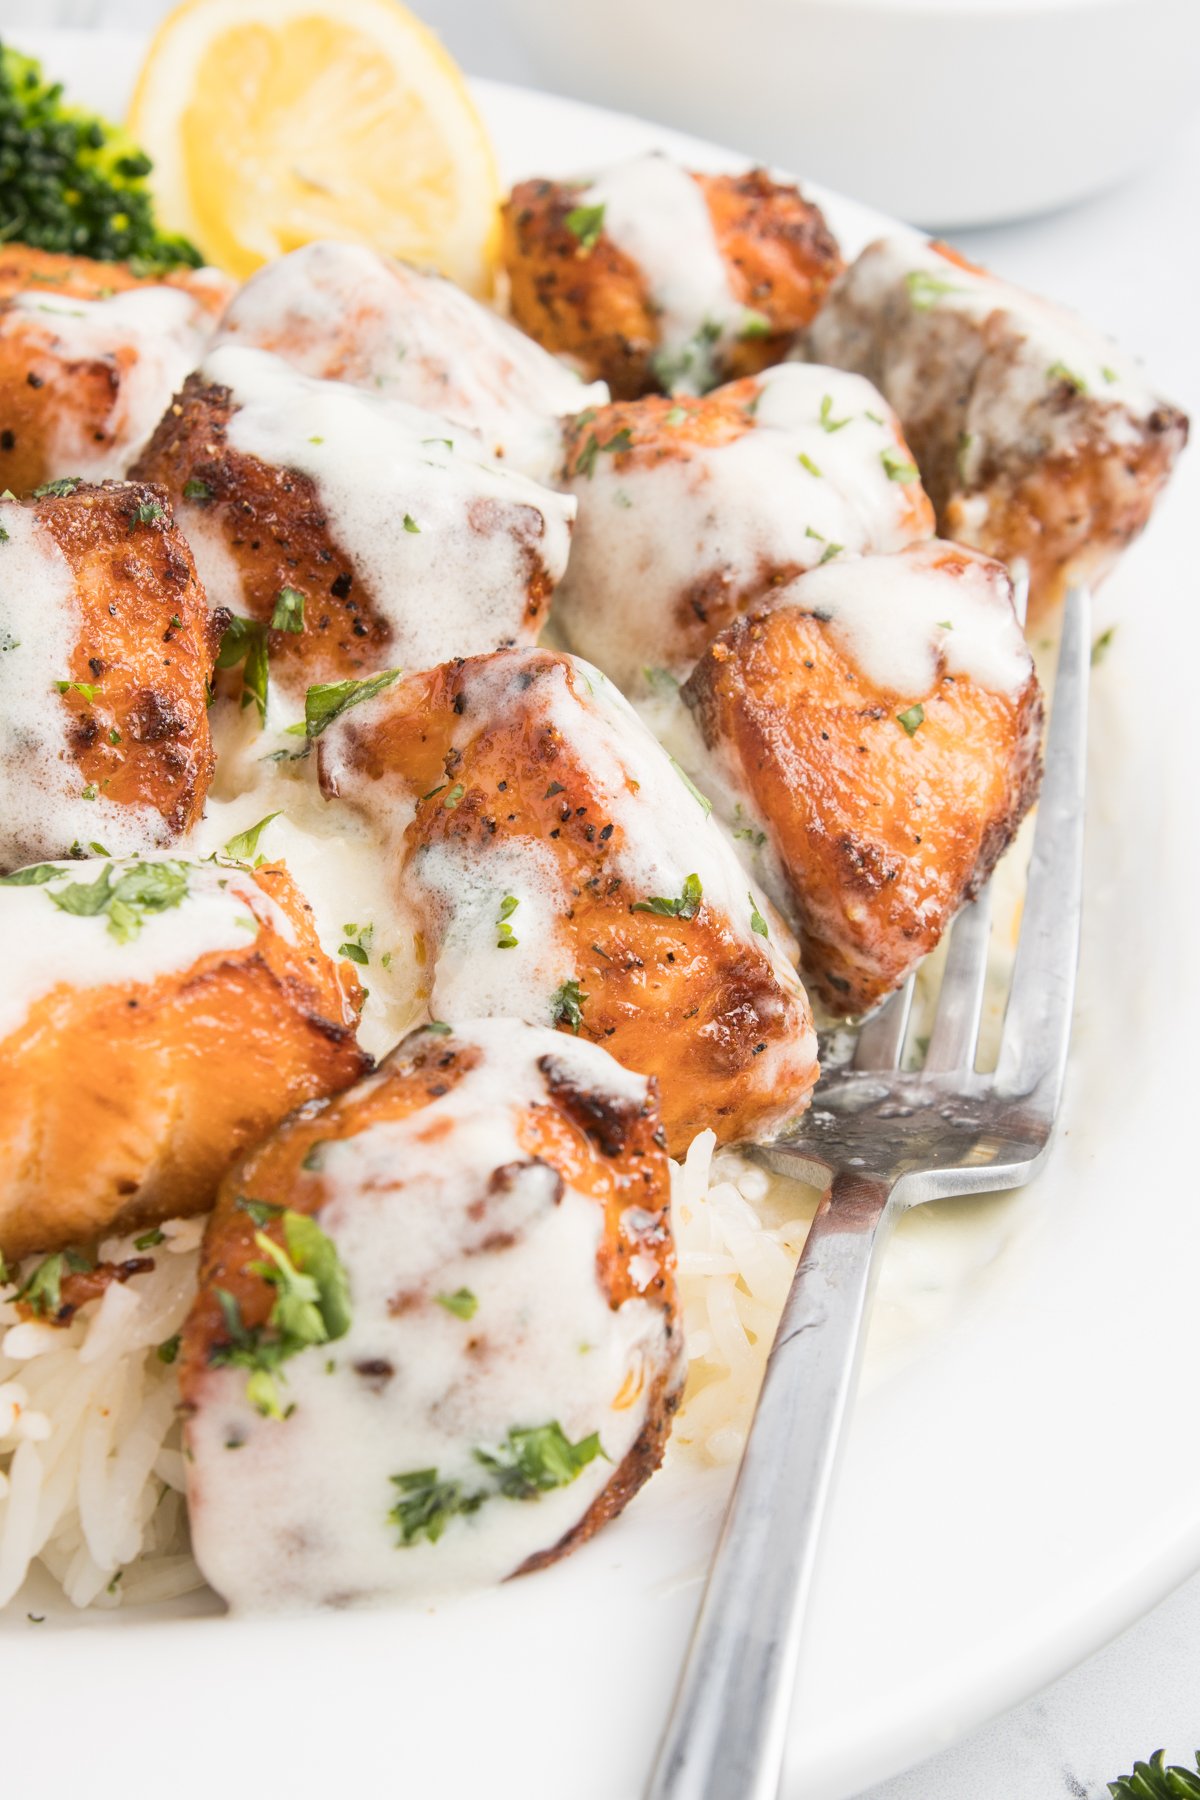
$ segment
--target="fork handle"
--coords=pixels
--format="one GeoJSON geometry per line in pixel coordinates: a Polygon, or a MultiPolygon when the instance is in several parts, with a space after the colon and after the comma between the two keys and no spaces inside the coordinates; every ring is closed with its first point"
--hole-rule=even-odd
{"type": "Polygon", "coordinates": [[[811,1228],[774,1340],[753,1422],[670,1715],[644,1800],[776,1800],[796,1675],[804,1610],[849,1404],[853,1393],[878,1250],[890,1227],[893,1181],[847,1170],[836,1174],[811,1228]]]}

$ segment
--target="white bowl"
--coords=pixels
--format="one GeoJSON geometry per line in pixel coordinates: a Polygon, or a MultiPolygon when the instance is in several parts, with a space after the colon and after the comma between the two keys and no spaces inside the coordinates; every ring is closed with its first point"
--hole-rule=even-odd
{"type": "Polygon", "coordinates": [[[1200,0],[601,0],[506,0],[547,83],[564,92],[747,146],[759,157],[928,227],[965,227],[1040,213],[1101,190],[1149,159],[1200,100],[1200,0]]]}

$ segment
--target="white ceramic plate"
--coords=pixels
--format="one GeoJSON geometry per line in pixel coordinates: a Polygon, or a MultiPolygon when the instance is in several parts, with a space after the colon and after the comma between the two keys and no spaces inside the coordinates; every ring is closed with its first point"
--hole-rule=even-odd
{"type": "MultiPolygon", "coordinates": [[[[1027,1694],[1103,1642],[1200,1564],[1200,1434],[1186,1427],[1196,1386],[1193,1311],[1200,1228],[1188,1127],[1196,1109],[1189,1020],[1200,1008],[1194,911],[1198,869],[1191,676],[1200,646],[1189,527],[1200,501],[1196,468],[1186,461],[1151,532],[1104,592],[1104,616],[1121,618],[1114,648],[1095,678],[1088,907],[1075,1048],[1063,1132],[1048,1173],[1025,1193],[913,1214],[892,1253],[815,1598],[784,1783],[787,1800],[843,1800],[1027,1694]]],[[[278,1785],[299,1796],[378,1789],[467,1800],[562,1793],[572,1800],[634,1800],[641,1786],[694,1611],[727,1480],[676,1457],[619,1521],[567,1562],[531,1579],[440,1609],[231,1622],[206,1598],[161,1614],[52,1615],[35,1628],[18,1612],[1,1622],[5,1778],[20,1790],[67,1754],[82,1758],[93,1794],[246,1795],[278,1785]]],[[[642,123],[531,93],[478,84],[507,176],[575,170],[656,142],[710,167],[738,159],[642,123]]],[[[128,37],[17,34],[85,99],[119,111],[140,50],[128,37]]],[[[851,249],[879,222],[860,208],[830,197],[829,215],[851,249]]]]}

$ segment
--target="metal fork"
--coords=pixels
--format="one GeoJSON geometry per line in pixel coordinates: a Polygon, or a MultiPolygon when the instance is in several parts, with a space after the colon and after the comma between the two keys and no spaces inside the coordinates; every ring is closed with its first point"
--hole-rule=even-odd
{"type": "Polygon", "coordinates": [[[776,1800],[807,1597],[853,1391],[874,1278],[893,1224],[906,1208],[940,1198],[1020,1186],[1039,1170],[1047,1156],[1062,1090],[1070,1031],[1081,912],[1086,717],[1090,646],[1088,594],[1078,589],[1068,595],[1024,909],[996,1070],[985,1075],[974,1070],[989,939],[986,894],[955,921],[924,1067],[915,1073],[900,1070],[911,999],[911,982],[860,1029],[851,1055],[825,1073],[798,1135],[762,1148],[759,1154],[774,1170],[825,1187],[771,1350],[754,1419],[646,1800],[776,1800]]]}

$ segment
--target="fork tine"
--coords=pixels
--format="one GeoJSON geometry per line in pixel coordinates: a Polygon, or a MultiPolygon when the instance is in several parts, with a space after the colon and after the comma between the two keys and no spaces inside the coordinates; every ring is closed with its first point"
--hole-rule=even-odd
{"type": "Polygon", "coordinates": [[[898,1066],[905,1039],[914,990],[914,979],[911,975],[901,988],[890,996],[860,1028],[856,1042],[852,1066],[857,1070],[891,1070],[898,1066]]]}
{"type": "Polygon", "coordinates": [[[1052,1117],[1060,1097],[1070,1031],[1082,906],[1085,766],[1090,655],[1090,595],[1082,587],[1068,593],[1045,759],[1045,767],[1021,928],[995,1081],[999,1093],[1036,1095],[1039,1112],[1052,1117]]]}
{"type": "Polygon", "coordinates": [[[954,924],[924,1066],[926,1073],[949,1073],[973,1066],[986,979],[991,917],[990,891],[985,889],[974,903],[963,907],[954,924]]]}

